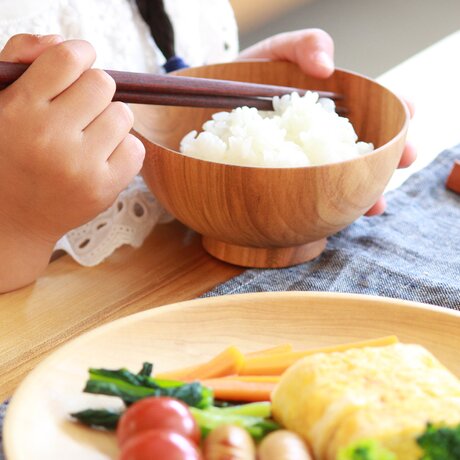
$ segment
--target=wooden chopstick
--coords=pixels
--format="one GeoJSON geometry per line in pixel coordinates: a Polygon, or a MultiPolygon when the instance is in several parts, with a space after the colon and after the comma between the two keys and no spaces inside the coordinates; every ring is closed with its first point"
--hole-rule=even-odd
{"type": "MultiPolygon", "coordinates": [[[[306,94],[306,89],[282,86],[277,86],[244,82],[224,80],[216,80],[204,78],[190,77],[124,72],[109,70],[106,72],[112,76],[117,84],[117,89],[125,91],[137,91],[174,94],[189,94],[219,96],[242,97],[242,96],[253,97],[272,97],[297,92],[302,95],[306,94]]],[[[341,99],[342,96],[333,92],[321,91],[317,91],[321,97],[327,97],[333,99],[341,99]]]]}
{"type": "MultiPolygon", "coordinates": [[[[199,95],[241,97],[272,97],[297,92],[302,95],[308,90],[299,88],[223,80],[217,80],[201,78],[126,72],[107,70],[106,72],[113,77],[120,92],[130,91],[160,94],[176,94],[199,95]]],[[[29,65],[7,62],[0,62],[0,85],[8,85],[18,79],[27,69],[29,65]]],[[[341,99],[341,95],[333,92],[323,91],[317,91],[321,97],[326,97],[337,100],[341,99]]]]}
{"type": "MultiPolygon", "coordinates": [[[[225,96],[193,95],[162,94],[148,93],[132,91],[116,91],[113,100],[129,103],[158,105],[171,106],[201,107],[221,109],[232,109],[243,106],[254,107],[260,110],[264,110],[269,111],[273,110],[272,98],[266,98],[235,97],[225,96]]],[[[346,108],[338,106],[334,110],[339,114],[345,114],[348,112],[346,108]]]]}
{"type": "Polygon", "coordinates": [[[129,103],[146,104],[172,106],[203,107],[213,108],[230,109],[245,106],[255,107],[260,110],[273,110],[272,99],[268,98],[235,97],[227,96],[196,95],[190,94],[161,94],[131,91],[116,91],[115,95],[113,100],[123,101],[129,103]]]}

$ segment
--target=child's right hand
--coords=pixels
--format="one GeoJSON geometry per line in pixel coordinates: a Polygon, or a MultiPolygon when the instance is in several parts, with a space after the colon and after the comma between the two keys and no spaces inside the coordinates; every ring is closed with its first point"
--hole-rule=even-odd
{"type": "Polygon", "coordinates": [[[132,112],[125,103],[111,102],[115,89],[114,80],[103,71],[90,68],[95,59],[95,51],[89,43],[75,40],[63,42],[59,36],[46,36],[18,35],[11,39],[0,54],[0,61],[33,62],[28,70],[14,83],[0,93],[0,259],[9,272],[0,272],[0,292],[31,282],[45,266],[56,241],[68,231],[88,221],[107,208],[141,169],[145,151],[142,143],[129,133],[133,122],[132,112]],[[14,274],[14,269],[24,271],[26,256],[33,265],[30,256],[45,254],[46,263],[40,260],[32,275],[14,274]],[[4,284],[4,277],[13,279],[4,284]]]}

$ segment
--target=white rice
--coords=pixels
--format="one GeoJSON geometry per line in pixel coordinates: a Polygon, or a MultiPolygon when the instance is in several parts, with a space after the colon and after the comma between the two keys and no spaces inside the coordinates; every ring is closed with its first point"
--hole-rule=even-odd
{"type": "Polygon", "coordinates": [[[303,96],[294,93],[273,99],[274,112],[259,111],[255,108],[243,107],[237,108],[230,112],[220,112],[213,115],[211,120],[204,123],[202,132],[192,131],[183,138],[180,145],[180,150],[183,154],[204,160],[235,165],[265,167],[297,167],[337,162],[354,158],[371,152],[374,148],[372,144],[358,141],[357,136],[349,120],[336,114],[333,100],[327,99],[319,99],[318,93],[308,92],[303,96]]]}

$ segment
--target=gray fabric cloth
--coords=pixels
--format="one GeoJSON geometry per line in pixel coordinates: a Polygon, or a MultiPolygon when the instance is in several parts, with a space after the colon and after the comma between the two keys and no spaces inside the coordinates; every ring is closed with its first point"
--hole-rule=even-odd
{"type": "Polygon", "coordinates": [[[7,401],[0,405],[0,460],[4,460],[3,447],[3,437],[2,432],[3,422],[7,407],[8,407],[8,401],[7,401]]]}
{"type": "MultiPolygon", "coordinates": [[[[330,238],[326,250],[315,260],[292,268],[265,270],[249,270],[208,292],[203,297],[250,292],[298,290],[313,290],[360,293],[400,298],[428,303],[460,310],[460,196],[445,189],[445,181],[454,160],[460,158],[460,145],[440,154],[437,159],[424,169],[410,178],[403,186],[387,195],[388,209],[381,217],[362,218],[340,233],[330,238]]],[[[6,407],[6,403],[0,406],[0,429],[6,407]]],[[[0,434],[0,460],[3,459],[0,434]]]]}
{"type": "Polygon", "coordinates": [[[455,159],[460,158],[460,145],[440,154],[433,163],[407,180],[400,188],[387,194],[388,208],[382,216],[361,218],[349,227],[329,239],[326,249],[321,256],[310,262],[284,269],[251,269],[208,292],[203,297],[250,292],[299,290],[361,293],[398,298],[427,303],[460,310],[460,195],[445,189],[445,182],[455,159]]]}

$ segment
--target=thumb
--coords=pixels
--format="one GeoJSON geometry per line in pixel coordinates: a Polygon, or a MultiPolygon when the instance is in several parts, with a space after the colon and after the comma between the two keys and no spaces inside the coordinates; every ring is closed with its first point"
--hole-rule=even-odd
{"type": "Polygon", "coordinates": [[[308,29],[299,33],[298,34],[294,49],[297,65],[306,73],[315,77],[321,78],[325,78],[331,75],[334,70],[334,63],[333,59],[334,53],[334,44],[331,36],[321,29],[308,29]]]}
{"type": "Polygon", "coordinates": [[[63,41],[63,38],[58,35],[43,35],[19,34],[10,38],[3,49],[0,53],[0,60],[5,61],[21,63],[31,63],[44,51],[48,48],[57,44],[63,41]]]}

